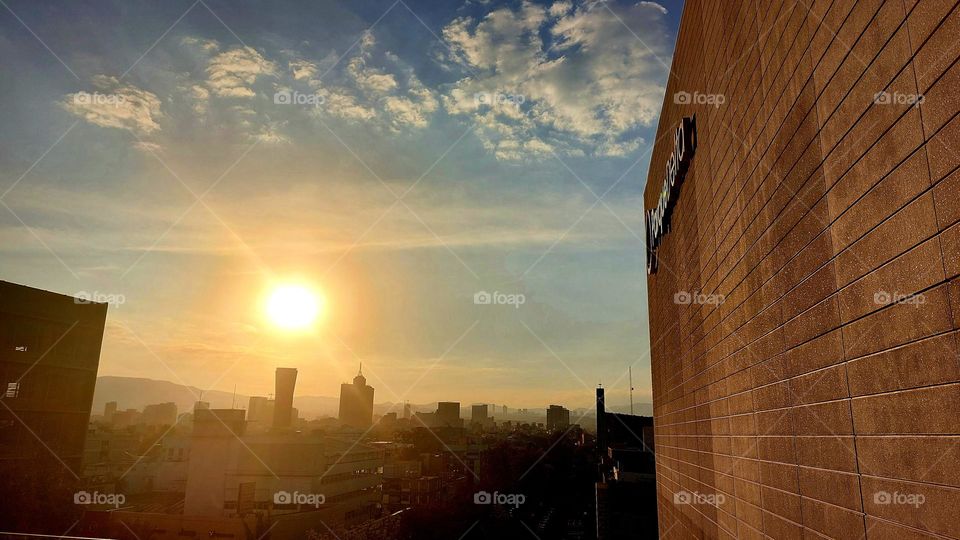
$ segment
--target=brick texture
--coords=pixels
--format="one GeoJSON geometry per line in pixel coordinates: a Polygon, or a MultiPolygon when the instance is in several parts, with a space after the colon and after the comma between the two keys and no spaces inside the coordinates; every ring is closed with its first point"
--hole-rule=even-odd
{"type": "Polygon", "coordinates": [[[645,193],[646,209],[655,206],[672,146],[672,135],[682,117],[697,115],[698,145],[658,252],[660,269],[648,278],[660,530],[661,538],[898,538],[960,538],[960,61],[960,7],[957,0],[809,0],[776,2],[769,0],[690,1],[685,5],[645,193]],[[723,95],[722,103],[674,100],[678,92],[723,95]],[[713,301],[677,302],[681,291],[713,301]]]}

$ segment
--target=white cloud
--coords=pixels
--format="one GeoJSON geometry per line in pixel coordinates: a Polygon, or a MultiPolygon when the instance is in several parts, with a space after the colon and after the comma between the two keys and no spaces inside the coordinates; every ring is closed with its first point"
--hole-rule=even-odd
{"type": "Polygon", "coordinates": [[[541,150],[526,156],[535,158],[548,149],[574,155],[586,151],[599,156],[622,156],[636,149],[641,142],[633,133],[637,128],[652,125],[658,115],[668,71],[670,45],[664,25],[665,8],[650,1],[621,8],[599,3],[575,6],[563,1],[544,7],[525,2],[516,11],[506,7],[495,9],[480,20],[457,18],[441,31],[451,50],[450,60],[468,74],[448,88],[442,100],[447,112],[470,116],[482,126],[481,139],[501,159],[521,158],[528,147],[541,150]]]}
{"type": "Polygon", "coordinates": [[[134,144],[134,147],[138,149],[146,152],[155,153],[159,152],[163,149],[159,144],[151,142],[143,141],[139,141],[134,144]]]}
{"type": "Polygon", "coordinates": [[[316,92],[324,98],[324,103],[315,114],[324,114],[349,120],[366,122],[376,127],[395,132],[410,128],[425,128],[429,123],[429,119],[439,106],[436,95],[417,78],[413,70],[405,65],[398,56],[388,50],[382,54],[389,62],[394,64],[393,69],[374,65],[374,53],[377,43],[374,35],[368,31],[361,36],[357,54],[347,62],[344,71],[346,76],[341,85],[322,88],[319,80],[313,79],[307,80],[309,87],[320,89],[316,92]]]}
{"type": "Polygon", "coordinates": [[[397,125],[410,125],[416,127],[424,127],[428,124],[423,112],[425,111],[418,104],[407,98],[391,96],[384,99],[385,110],[391,115],[391,120],[397,125]]]}
{"type": "Polygon", "coordinates": [[[215,40],[209,39],[205,39],[192,36],[188,36],[181,39],[181,44],[190,47],[198,49],[209,54],[217,51],[220,47],[219,43],[215,40]]]}
{"type": "Polygon", "coordinates": [[[549,9],[549,14],[554,17],[560,17],[567,14],[573,7],[571,2],[567,1],[557,1],[552,4],[549,9]]]}
{"type": "Polygon", "coordinates": [[[315,63],[305,60],[293,60],[288,63],[289,68],[295,80],[302,80],[306,79],[308,80],[317,76],[318,68],[315,63]]]}
{"type": "Polygon", "coordinates": [[[189,90],[188,93],[193,102],[192,107],[194,112],[201,117],[207,114],[209,103],[209,98],[210,92],[205,87],[198,85],[192,85],[189,90]]]}
{"type": "Polygon", "coordinates": [[[377,95],[387,94],[398,86],[395,76],[375,68],[366,67],[366,61],[361,57],[355,57],[348,63],[348,71],[353,79],[358,89],[377,95]]]}
{"type": "MultiPolygon", "coordinates": [[[[372,52],[376,45],[376,41],[372,32],[368,30],[362,35],[358,55],[352,58],[347,65],[347,71],[357,90],[368,93],[375,99],[387,96],[399,86],[395,75],[378,68],[368,66],[368,61],[372,60],[372,52]]],[[[396,55],[388,55],[392,60],[396,60],[396,55]]]]}
{"type": "Polygon", "coordinates": [[[163,117],[160,100],[155,94],[126,83],[122,83],[116,78],[98,74],[92,81],[96,89],[92,92],[81,91],[67,95],[61,104],[64,109],[90,123],[100,126],[128,130],[140,136],[149,135],[160,130],[159,120],[163,117]]]}
{"type": "Polygon", "coordinates": [[[321,90],[320,93],[325,99],[324,106],[317,111],[323,111],[336,117],[353,120],[361,120],[365,121],[373,119],[378,115],[376,110],[358,103],[356,97],[347,93],[335,90],[321,90]]]}
{"type": "Polygon", "coordinates": [[[254,137],[261,142],[271,144],[280,144],[289,142],[289,138],[282,133],[282,129],[283,124],[278,122],[268,122],[260,128],[260,130],[254,137]]]}
{"type": "Polygon", "coordinates": [[[275,76],[277,72],[276,65],[272,62],[264,58],[261,54],[251,47],[242,47],[220,53],[212,58],[206,70],[208,76],[207,85],[217,96],[246,98],[253,97],[255,94],[251,86],[259,76],[275,76]]]}

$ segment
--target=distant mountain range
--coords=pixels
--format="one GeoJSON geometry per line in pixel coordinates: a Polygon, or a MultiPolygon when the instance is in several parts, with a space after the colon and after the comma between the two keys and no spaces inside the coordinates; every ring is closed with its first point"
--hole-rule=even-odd
{"type": "MultiPolygon", "coordinates": [[[[112,401],[117,401],[119,410],[132,409],[142,410],[145,405],[168,402],[175,402],[180,413],[190,411],[201,393],[200,389],[167,381],[142,378],[110,376],[102,376],[97,379],[92,408],[93,414],[102,414],[106,403],[112,401]]],[[[299,411],[301,417],[308,419],[325,416],[337,416],[340,401],[337,397],[321,396],[296,395],[293,404],[299,411]]],[[[249,395],[213,390],[202,392],[202,400],[210,403],[211,408],[248,408],[249,395]]],[[[402,413],[402,405],[391,402],[374,404],[374,412],[379,415],[391,411],[402,413]]],[[[652,403],[639,403],[634,406],[635,415],[652,415],[652,403]]],[[[420,404],[410,403],[413,411],[432,411],[436,409],[436,402],[420,404]]],[[[609,406],[608,411],[629,412],[629,405],[609,406]]],[[[461,410],[464,417],[470,417],[470,403],[464,403],[461,410]]],[[[495,418],[499,409],[499,405],[497,411],[489,411],[495,418]]],[[[545,406],[540,413],[545,416],[545,406]]],[[[539,409],[530,408],[531,413],[539,409]]]]}

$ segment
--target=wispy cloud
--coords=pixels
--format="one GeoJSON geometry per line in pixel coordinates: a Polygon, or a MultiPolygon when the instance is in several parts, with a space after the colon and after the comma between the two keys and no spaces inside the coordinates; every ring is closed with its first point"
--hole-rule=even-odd
{"type": "Polygon", "coordinates": [[[452,114],[468,115],[480,124],[485,145],[499,158],[510,160],[548,155],[555,151],[576,155],[586,152],[601,156],[622,156],[635,150],[642,140],[634,133],[637,128],[651,125],[657,117],[665,85],[670,46],[664,28],[664,7],[647,1],[623,9],[600,2],[575,7],[569,2],[557,2],[548,7],[525,2],[517,9],[498,7],[479,20],[468,17],[457,18],[441,31],[451,51],[447,59],[467,73],[442,96],[445,108],[452,114]],[[634,33],[646,34],[649,41],[641,41],[634,33]]]}
{"type": "Polygon", "coordinates": [[[161,129],[159,122],[163,115],[161,108],[161,101],[155,94],[126,83],[122,83],[112,76],[98,75],[92,81],[94,89],[90,91],[81,91],[68,94],[60,104],[64,109],[92,124],[105,127],[127,130],[142,136],[151,134],[161,129]]]}
{"type": "Polygon", "coordinates": [[[266,59],[257,51],[250,47],[241,47],[220,53],[212,58],[206,70],[208,76],[207,85],[218,97],[249,98],[257,95],[251,86],[260,76],[275,76],[277,72],[277,67],[275,63],[266,59]]]}

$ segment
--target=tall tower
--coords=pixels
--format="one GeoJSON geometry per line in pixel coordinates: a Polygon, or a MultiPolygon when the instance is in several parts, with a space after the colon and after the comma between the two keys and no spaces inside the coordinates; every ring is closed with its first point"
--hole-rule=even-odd
{"type": "Polygon", "coordinates": [[[352,384],[345,383],[341,384],[341,389],[339,409],[339,419],[343,425],[361,428],[369,428],[372,424],[374,393],[374,388],[366,384],[366,380],[362,373],[362,363],[360,369],[352,384]]]}
{"type": "Polygon", "coordinates": [[[276,429],[281,429],[290,427],[293,407],[292,407],[297,374],[297,368],[277,368],[275,378],[275,398],[273,427],[276,429]]]}
{"type": "Polygon", "coordinates": [[[597,439],[597,449],[598,453],[605,454],[606,450],[605,446],[606,442],[606,434],[605,403],[604,390],[601,385],[596,390],[596,409],[597,419],[596,423],[597,439]]]}

